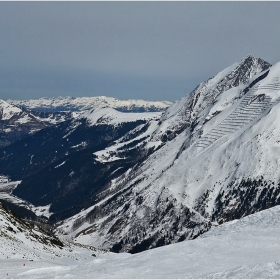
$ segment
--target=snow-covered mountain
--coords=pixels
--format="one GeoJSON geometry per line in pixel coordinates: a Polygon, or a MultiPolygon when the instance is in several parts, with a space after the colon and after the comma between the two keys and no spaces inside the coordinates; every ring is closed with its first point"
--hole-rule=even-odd
{"type": "Polygon", "coordinates": [[[95,248],[88,248],[70,244],[66,244],[61,249],[53,244],[44,246],[33,237],[46,237],[38,232],[36,227],[26,232],[20,223],[10,223],[10,217],[0,209],[0,221],[1,225],[0,232],[1,251],[0,256],[0,279],[11,278],[45,278],[50,279],[54,278],[81,279],[89,278],[106,279],[116,278],[121,279],[153,279],[172,279],[176,278],[209,279],[217,278],[252,279],[279,279],[280,275],[279,263],[280,245],[279,241],[280,219],[280,210],[278,206],[213,228],[209,231],[194,240],[190,240],[150,250],[134,255],[126,253],[115,254],[109,252],[91,251],[95,248]]]}
{"type": "MultiPolygon", "coordinates": [[[[157,139],[161,138],[166,139],[172,139],[188,127],[192,129],[196,124],[198,115],[205,111],[204,109],[209,108],[217,102],[220,94],[233,88],[238,88],[241,92],[246,87],[249,80],[259,73],[269,68],[272,65],[259,58],[255,58],[250,55],[228,67],[206,81],[198,85],[195,90],[170,106],[163,114],[160,122],[160,126],[154,137],[157,139]]],[[[230,106],[230,98],[229,94],[225,94],[226,98],[227,106],[230,106]]]]}
{"type": "MultiPolygon", "coordinates": [[[[157,102],[138,100],[119,100],[112,98],[102,96],[100,97],[83,97],[79,98],[73,97],[43,98],[32,100],[23,100],[19,101],[15,100],[0,100],[0,147],[4,147],[21,139],[37,132],[44,128],[67,121],[75,120],[79,115],[83,115],[85,112],[90,115],[93,111],[105,108],[111,108],[123,112],[137,113],[148,112],[159,112],[163,111],[173,103],[168,101],[157,102]]],[[[129,114],[125,116],[129,118],[129,114]]],[[[139,114],[137,116],[141,118],[139,114]]]]}
{"type": "Polygon", "coordinates": [[[250,56],[234,64],[199,86],[190,94],[169,108],[163,115],[149,143],[156,141],[167,142],[159,149],[149,156],[143,163],[111,182],[105,195],[100,194],[98,202],[88,209],[65,221],[60,229],[74,238],[79,242],[107,248],[117,252],[122,251],[137,252],[154,247],[193,238],[210,229],[213,224],[222,223],[279,204],[277,140],[280,132],[277,125],[280,88],[279,80],[280,70],[279,63],[268,69],[269,65],[263,61],[250,56]]]}
{"type": "Polygon", "coordinates": [[[78,118],[81,119],[86,119],[89,125],[89,126],[105,124],[108,125],[118,125],[122,123],[129,122],[133,122],[141,120],[149,120],[158,119],[161,115],[161,113],[154,112],[138,113],[123,113],[111,108],[97,108],[99,109],[94,109],[90,111],[87,111],[78,118]]]}
{"type": "Polygon", "coordinates": [[[43,98],[32,100],[6,100],[8,101],[0,100],[0,147],[4,147],[34,133],[39,131],[43,128],[69,120],[75,119],[81,114],[85,112],[89,113],[95,110],[106,108],[112,108],[122,112],[161,112],[173,103],[168,101],[156,102],[140,100],[120,100],[103,96],[98,97],[83,97],[79,98],[73,97],[43,98]]]}
{"type": "Polygon", "coordinates": [[[45,98],[26,100],[8,100],[6,101],[14,105],[32,110],[43,112],[49,112],[68,111],[77,112],[91,110],[99,108],[112,108],[122,112],[158,112],[164,110],[172,104],[172,102],[166,101],[154,101],[136,100],[132,99],[128,100],[121,100],[104,96],[100,96],[96,97],[67,97],[49,98],[45,98]]]}
{"type": "Polygon", "coordinates": [[[55,252],[55,250],[64,247],[64,244],[57,238],[44,230],[34,223],[28,223],[16,216],[10,211],[6,208],[0,203],[0,237],[2,249],[5,248],[5,250],[1,250],[0,254],[7,258],[12,258],[16,257],[14,251],[17,251],[16,248],[18,249],[18,254],[21,250],[25,253],[27,250],[32,256],[23,256],[26,254],[22,254],[22,258],[28,260],[28,258],[34,259],[34,256],[37,260],[41,258],[40,254],[40,250],[47,252],[53,248],[55,252]],[[37,252],[30,250],[32,245],[37,247],[37,252]]]}
{"type": "Polygon", "coordinates": [[[280,131],[277,125],[280,93],[280,63],[273,66],[261,59],[249,56],[222,71],[207,81],[202,83],[192,92],[161,113],[142,115],[122,113],[106,108],[86,112],[77,119],[58,124],[0,150],[0,167],[4,174],[11,176],[12,180],[23,180],[12,193],[38,206],[50,205],[50,221],[57,226],[57,233],[81,243],[118,252],[130,252],[135,253],[152,248],[195,238],[215,225],[241,217],[280,204],[280,197],[278,166],[278,140],[280,131]]]}

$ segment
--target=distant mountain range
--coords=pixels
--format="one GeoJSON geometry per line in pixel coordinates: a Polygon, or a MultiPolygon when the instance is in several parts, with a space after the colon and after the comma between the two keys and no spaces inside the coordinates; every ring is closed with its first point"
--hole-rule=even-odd
{"type": "Polygon", "coordinates": [[[104,96],[99,96],[97,97],[67,97],[49,98],[45,98],[26,100],[7,100],[8,103],[27,109],[42,112],[56,112],[65,111],[78,112],[100,108],[112,108],[122,112],[157,112],[162,111],[168,107],[172,104],[172,102],[166,101],[157,101],[133,100],[135,99],[127,100],[121,100],[104,96]]]}
{"type": "MultiPolygon", "coordinates": [[[[161,112],[132,113],[125,109],[117,109],[112,106],[97,105],[86,109],[85,102],[78,107],[67,105],[59,105],[57,101],[49,110],[58,115],[60,109],[71,111],[75,115],[54,123],[30,136],[18,140],[0,150],[0,171],[12,181],[20,182],[7,195],[16,197],[37,207],[44,207],[44,219],[52,226],[58,236],[66,236],[73,241],[117,252],[125,252],[136,253],[153,248],[190,239],[194,239],[218,224],[237,219],[280,204],[279,165],[280,151],[279,146],[280,132],[278,123],[280,108],[280,63],[273,65],[259,58],[247,56],[196,87],[193,91],[161,112]]],[[[44,106],[30,100],[28,110],[43,110],[44,106]]]]}
{"type": "Polygon", "coordinates": [[[35,100],[25,100],[21,101],[11,100],[0,100],[0,147],[4,147],[21,139],[35,133],[42,129],[65,121],[74,119],[84,112],[96,110],[99,108],[113,108],[121,112],[160,112],[164,110],[173,103],[166,101],[160,102],[156,102],[140,100],[119,100],[112,98],[102,96],[100,97],[84,97],[80,98],[72,97],[42,98],[35,100]]]}

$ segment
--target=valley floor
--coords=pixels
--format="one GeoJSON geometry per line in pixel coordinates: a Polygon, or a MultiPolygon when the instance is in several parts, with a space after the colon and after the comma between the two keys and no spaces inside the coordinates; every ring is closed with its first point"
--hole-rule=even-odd
{"type": "Polygon", "coordinates": [[[0,278],[280,278],[280,205],[250,216],[224,224],[213,229],[194,240],[182,242],[133,255],[125,253],[120,254],[96,252],[96,257],[92,255],[92,251],[77,247],[73,250],[67,250],[63,253],[64,248],[59,255],[51,257],[44,253],[39,261],[38,257],[32,261],[22,258],[23,254],[15,255],[8,255],[10,251],[2,247],[0,257],[0,278]]]}

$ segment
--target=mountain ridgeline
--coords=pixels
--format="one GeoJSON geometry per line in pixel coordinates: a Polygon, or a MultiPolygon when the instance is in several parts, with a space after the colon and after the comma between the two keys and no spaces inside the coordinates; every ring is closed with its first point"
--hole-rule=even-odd
{"type": "Polygon", "coordinates": [[[123,112],[130,112],[134,113],[141,112],[161,112],[172,104],[172,102],[166,101],[159,101],[131,100],[117,100],[119,99],[103,96],[99,96],[97,97],[67,97],[49,98],[45,98],[26,100],[8,100],[9,103],[24,109],[28,109],[33,111],[49,113],[66,112],[78,112],[96,109],[101,107],[104,108],[112,108],[118,111],[123,112]]]}
{"type": "Polygon", "coordinates": [[[4,175],[21,182],[13,191],[14,195],[36,206],[50,206],[49,210],[51,214],[49,220],[58,235],[67,235],[76,242],[110,250],[114,252],[125,252],[136,253],[149,249],[197,237],[214,226],[280,204],[280,141],[280,129],[278,124],[280,100],[280,64],[271,65],[260,58],[247,56],[196,87],[193,91],[161,112],[124,113],[111,108],[100,107],[85,111],[77,116],[52,125],[28,137],[22,139],[0,150],[0,169],[4,175]]]}

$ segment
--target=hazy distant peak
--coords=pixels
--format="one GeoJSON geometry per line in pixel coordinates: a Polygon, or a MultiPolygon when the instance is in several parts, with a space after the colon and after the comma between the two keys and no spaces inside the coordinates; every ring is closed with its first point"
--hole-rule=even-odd
{"type": "Polygon", "coordinates": [[[70,96],[62,97],[61,96],[56,98],[50,98],[42,97],[44,98],[25,100],[8,100],[9,103],[25,108],[32,110],[47,112],[68,111],[76,112],[77,111],[84,111],[91,110],[102,107],[113,108],[119,111],[126,112],[158,112],[164,110],[173,103],[169,101],[151,101],[131,99],[129,100],[120,100],[115,98],[103,96],[91,97],[68,97],[70,96]]]}

